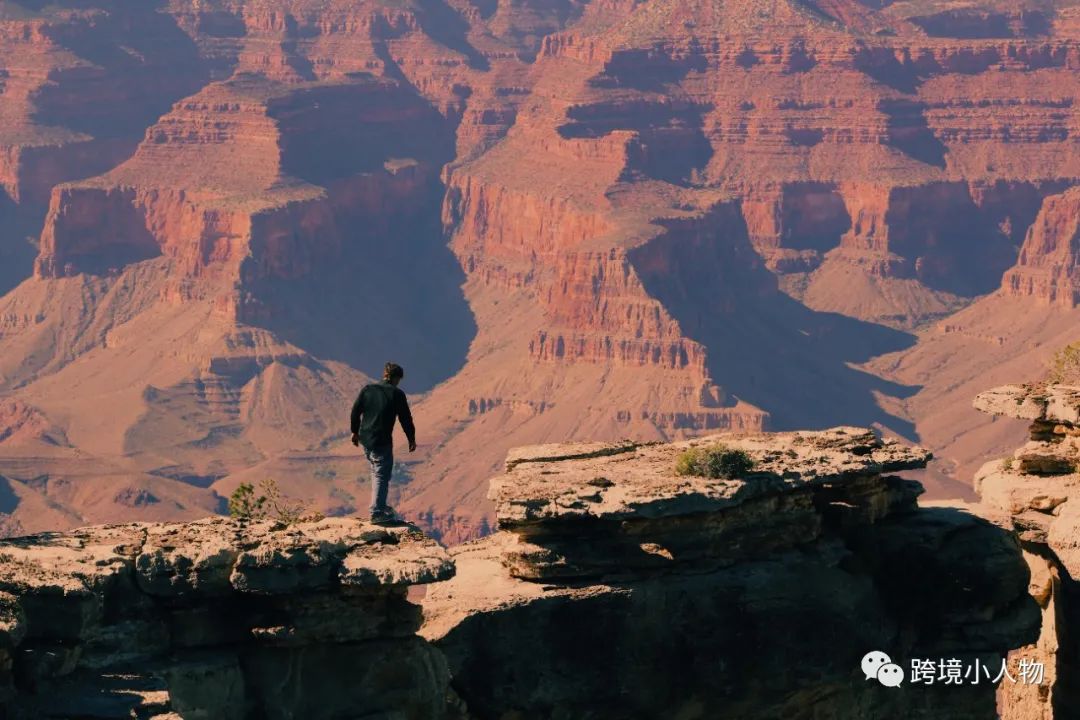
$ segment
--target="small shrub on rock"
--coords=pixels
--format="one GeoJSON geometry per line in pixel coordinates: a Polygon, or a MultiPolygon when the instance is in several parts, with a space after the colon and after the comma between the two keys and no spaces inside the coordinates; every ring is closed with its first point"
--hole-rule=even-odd
{"type": "Polygon", "coordinates": [[[1052,383],[1059,384],[1076,385],[1080,384],[1080,341],[1069,345],[1057,351],[1050,361],[1047,380],[1052,383]]]}
{"type": "Polygon", "coordinates": [[[282,493],[275,480],[269,479],[260,483],[261,494],[250,484],[241,484],[230,496],[228,508],[230,517],[244,521],[256,521],[271,518],[279,525],[287,526],[300,522],[312,522],[320,520],[324,517],[321,513],[312,512],[303,501],[296,500],[282,493]]]}
{"type": "Polygon", "coordinates": [[[265,507],[267,500],[266,496],[257,496],[254,488],[251,484],[243,483],[231,494],[228,504],[228,510],[230,517],[244,521],[260,520],[266,517],[267,512],[265,507]]]}
{"type": "Polygon", "coordinates": [[[754,468],[754,460],[744,451],[720,445],[715,446],[690,448],[679,455],[676,462],[675,473],[681,476],[696,476],[717,479],[733,479],[744,475],[754,468]]]}

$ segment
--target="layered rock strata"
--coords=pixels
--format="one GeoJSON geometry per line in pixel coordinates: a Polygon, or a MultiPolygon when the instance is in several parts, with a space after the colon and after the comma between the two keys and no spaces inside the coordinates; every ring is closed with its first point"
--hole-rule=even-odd
{"type": "Polygon", "coordinates": [[[410,526],[382,527],[345,519],[304,520],[291,524],[210,519],[184,524],[112,525],[4,541],[0,548],[0,682],[3,710],[12,718],[444,718],[480,720],[491,718],[727,717],[802,718],[900,717],[979,720],[996,717],[994,684],[884,687],[859,670],[862,656],[882,649],[905,668],[913,658],[952,658],[993,667],[1006,652],[1037,640],[1039,608],[1027,593],[1030,576],[1014,533],[956,508],[918,508],[919,484],[891,474],[927,464],[928,452],[879,439],[868,430],[845,427],[821,432],[725,435],[671,445],[622,443],[535,446],[510,453],[506,473],[490,484],[500,523],[496,534],[448,553],[410,526]],[[748,453],[754,466],[740,477],[724,480],[675,476],[672,467],[680,450],[718,442],[748,453]],[[429,585],[422,609],[408,600],[409,586],[429,585]]]}
{"type": "Polygon", "coordinates": [[[0,707],[12,718],[295,718],[384,717],[441,718],[449,674],[442,655],[417,635],[421,609],[406,598],[409,586],[450,578],[455,568],[443,549],[411,527],[382,528],[352,520],[330,519],[289,525],[212,519],[185,524],[134,524],[91,527],[64,534],[39,535],[6,541],[0,547],[0,707]]]}
{"type": "MultiPolygon", "coordinates": [[[[185,519],[208,512],[246,476],[274,470],[286,485],[345,473],[355,455],[338,423],[361,378],[391,357],[409,368],[409,391],[425,391],[426,441],[399,503],[450,542],[481,535],[494,519],[480,483],[512,446],[577,438],[669,440],[704,432],[876,424],[944,450],[954,480],[993,445],[971,417],[944,417],[935,405],[977,377],[1008,363],[1007,338],[1042,331],[1028,298],[1062,313],[1076,305],[1075,195],[1063,194],[1078,181],[1080,15],[1070,1],[671,0],[539,3],[303,0],[176,0],[148,5],[122,0],[0,3],[0,385],[68,439],[61,445],[0,439],[0,471],[21,501],[4,506],[5,526],[33,530],[124,519],[132,497],[157,497],[146,519],[185,519]],[[869,376],[862,364],[914,344],[928,348],[931,379],[896,372],[889,356],[869,376]],[[269,371],[223,375],[207,370],[236,359],[252,327],[273,352],[250,351],[241,363],[269,371]],[[307,398],[292,358],[333,390],[307,398]],[[100,424],[68,403],[120,408],[100,424]],[[946,316],[942,335],[903,333],[946,316]],[[125,367],[122,397],[102,367],[125,367]],[[275,424],[282,413],[303,435],[295,442],[275,424]],[[191,339],[209,321],[221,343],[191,339]],[[158,358],[132,357],[134,344],[160,349],[158,358]],[[373,278],[365,292],[354,291],[357,276],[373,278]],[[136,288],[140,302],[114,302],[136,288]]],[[[352,480],[323,482],[315,494],[326,512],[354,505],[352,480]]]]}
{"type": "MultiPolygon", "coordinates": [[[[558,428],[590,428],[589,438],[673,439],[700,432],[879,424],[912,438],[925,417],[921,404],[909,413],[903,403],[923,382],[877,383],[851,366],[902,350],[918,340],[879,326],[912,330],[954,314],[977,297],[997,290],[1044,203],[1080,178],[1074,151],[1077,48],[1073,25],[1053,23],[1069,12],[1064,8],[1018,11],[951,6],[940,18],[919,2],[673,2],[664,0],[633,5],[589,4],[579,20],[543,39],[526,96],[503,140],[483,153],[449,165],[444,221],[467,277],[466,294],[479,329],[463,373],[432,392],[428,408],[450,428],[434,477],[420,473],[404,504],[432,510],[450,482],[480,505],[482,493],[462,471],[465,464],[493,463],[510,446],[557,438],[558,428]],[[586,419],[557,401],[568,376],[571,393],[608,400],[591,404],[586,419]],[[1041,12],[1048,22],[1042,30],[1024,22],[1041,12]],[[513,437],[491,442],[493,426],[513,437]],[[837,314],[870,322],[844,324],[837,314]]],[[[1043,276],[1072,278],[1034,246],[1021,263],[1037,266],[1029,293],[1042,301],[1053,289],[1043,276]]],[[[462,505],[444,527],[448,538],[467,537],[458,527],[470,512],[462,505]]],[[[936,490],[962,473],[940,473],[929,484],[936,490]]],[[[953,448],[920,427],[935,446],[953,448]]],[[[1022,315],[1021,327],[1036,325],[1034,316],[1022,315]]]]}
{"type": "Polygon", "coordinates": [[[841,428],[821,432],[718,436],[671,445],[609,444],[539,446],[511,453],[505,474],[490,483],[500,529],[493,536],[453,549],[458,575],[426,593],[424,634],[448,656],[455,690],[474,718],[643,717],[851,718],[856,717],[995,718],[994,685],[885,688],[858,672],[862,656],[873,649],[883,650],[906,669],[911,658],[957,658],[999,665],[1002,654],[1036,638],[1040,618],[1027,592],[1029,576],[1015,535],[973,515],[949,508],[922,509],[915,503],[922,486],[890,474],[926,465],[928,452],[882,441],[865,429],[841,428]],[[741,478],[721,480],[675,476],[673,466],[681,449],[720,442],[750,454],[755,466],[741,478]]]}
{"type": "Polygon", "coordinates": [[[1007,385],[979,395],[974,407],[992,415],[1030,420],[1030,440],[1011,455],[985,464],[976,476],[976,487],[984,504],[1005,515],[1021,539],[1032,578],[1031,593],[1043,610],[1042,634],[1033,645],[1018,652],[1040,657],[1056,681],[1051,692],[1012,692],[1004,698],[1002,718],[1010,720],[1075,718],[1080,711],[1080,593],[1076,579],[1080,576],[1080,387],[1033,385],[1007,385]]]}
{"type": "Polygon", "coordinates": [[[1080,304],[1080,197],[1080,188],[1074,188],[1064,193],[1047,198],[1035,222],[1028,232],[1020,251],[1018,263],[1004,275],[1002,288],[1005,295],[1037,298],[1047,303],[1073,308],[1080,304]]]}

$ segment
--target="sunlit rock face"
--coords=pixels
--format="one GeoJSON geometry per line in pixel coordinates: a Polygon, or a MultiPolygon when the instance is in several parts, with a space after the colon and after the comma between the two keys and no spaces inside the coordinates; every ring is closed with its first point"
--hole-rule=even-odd
{"type": "Polygon", "coordinates": [[[292,525],[214,519],[184,524],[137,524],[91,527],[64,534],[32,536],[5,542],[0,553],[3,617],[3,707],[15,718],[255,718],[335,718],[347,715],[396,712],[410,718],[443,718],[449,674],[442,654],[416,635],[421,610],[406,598],[409,586],[446,579],[453,574],[453,564],[443,549],[411,527],[382,528],[350,520],[303,521],[292,525]]]}
{"type": "Polygon", "coordinates": [[[995,718],[995,685],[885,687],[859,670],[863,656],[876,649],[885,652],[908,673],[912,658],[955,658],[999,669],[1004,653],[1036,638],[1039,626],[1038,605],[1027,593],[1029,575],[1015,534],[960,509],[918,507],[919,485],[891,474],[926,464],[926,451],[881,441],[865,429],[839,428],[822,432],[721,436],[672,445],[599,444],[535,446],[510,453],[506,473],[490,482],[500,527],[493,536],[451,550],[459,571],[452,580],[432,587],[424,598],[425,623],[421,633],[447,654],[454,689],[475,717],[678,717],[833,718],[872,717],[995,718]],[[690,445],[716,442],[747,452],[755,464],[745,476],[723,480],[676,476],[675,457],[690,445]]]}
{"type": "MultiPolygon", "coordinates": [[[[925,466],[930,454],[856,427],[840,427],[823,432],[728,434],[674,444],[598,443],[533,446],[515,450],[489,487],[500,520],[494,535],[447,551],[411,525],[377,526],[354,519],[240,520],[214,518],[185,523],[134,523],[15,538],[0,542],[0,708],[13,718],[155,718],[159,720],[378,717],[442,720],[526,718],[686,717],[839,718],[888,716],[983,720],[997,717],[997,683],[926,685],[909,674],[913,659],[945,659],[995,669],[1007,653],[1042,641],[1051,626],[1029,591],[1043,576],[1029,571],[1015,531],[953,507],[918,507],[919,484],[894,474],[925,466]],[[717,479],[676,474],[676,458],[690,447],[720,444],[741,452],[738,471],[717,479]],[[900,688],[884,686],[881,667],[864,667],[867,654],[887,653],[890,672],[904,673],[900,688]]],[[[1057,698],[1062,677],[1051,672],[1048,687],[1057,698]]]]}
{"type": "Polygon", "coordinates": [[[175,0],[148,5],[122,0],[47,3],[9,0],[0,6],[0,389],[41,417],[42,437],[16,431],[0,416],[0,474],[14,499],[1,507],[4,528],[17,533],[125,520],[134,506],[146,521],[191,520],[211,512],[250,473],[275,475],[287,490],[339,515],[363,503],[341,410],[388,359],[407,367],[407,390],[423,394],[423,442],[397,503],[448,543],[481,536],[496,519],[483,482],[511,448],[541,442],[626,438],[667,441],[718,432],[876,425],[925,443],[946,460],[925,479],[935,496],[970,494],[970,475],[1004,443],[966,401],[1021,353],[1037,361],[1076,320],[1075,186],[1080,14],[1067,0],[954,2],[829,0],[454,2],[175,0]]]}
{"type": "Polygon", "coordinates": [[[977,396],[975,408],[990,415],[1028,420],[1030,440],[1011,454],[986,464],[976,476],[976,487],[984,505],[1004,516],[1020,537],[1031,572],[1030,592],[1042,609],[1043,622],[1040,637],[1033,645],[1020,649],[1017,654],[1041,658],[1055,682],[1051,693],[1007,687],[1003,697],[1002,717],[1006,720],[1055,719],[1073,717],[1080,709],[1080,650],[1076,636],[1080,621],[1080,600],[1076,580],[1080,567],[1080,393],[1080,387],[1040,384],[1003,386],[977,396]]]}

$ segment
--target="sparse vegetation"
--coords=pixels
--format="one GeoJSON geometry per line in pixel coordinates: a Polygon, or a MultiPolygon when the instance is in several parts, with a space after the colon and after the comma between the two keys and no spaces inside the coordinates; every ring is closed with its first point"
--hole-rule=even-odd
{"type": "Polygon", "coordinates": [[[1049,366],[1048,381],[1057,384],[1080,384],[1080,342],[1075,342],[1057,351],[1050,361],[1049,366]]]}
{"type": "Polygon", "coordinates": [[[251,484],[243,483],[230,495],[228,506],[229,516],[235,519],[249,521],[265,519],[267,512],[265,508],[267,498],[263,496],[256,496],[255,489],[251,484]]]}
{"type": "Polygon", "coordinates": [[[1011,471],[1014,466],[1014,457],[1007,457],[1003,460],[1001,468],[1005,471],[1011,471]]]}
{"type": "Polygon", "coordinates": [[[287,526],[302,521],[316,521],[324,517],[319,513],[311,512],[305,502],[290,497],[282,493],[274,479],[262,481],[258,493],[253,485],[246,483],[240,485],[230,496],[228,508],[230,517],[245,521],[256,521],[266,519],[272,519],[279,523],[287,526]]]}
{"type": "Polygon", "coordinates": [[[718,479],[733,479],[746,474],[754,467],[754,460],[744,451],[721,445],[715,446],[690,448],[679,455],[676,462],[675,473],[681,476],[697,476],[718,479]]]}

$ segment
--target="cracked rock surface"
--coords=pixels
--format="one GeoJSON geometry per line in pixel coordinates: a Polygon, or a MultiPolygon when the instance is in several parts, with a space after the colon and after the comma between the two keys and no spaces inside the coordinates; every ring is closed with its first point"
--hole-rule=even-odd
{"type": "Polygon", "coordinates": [[[441,654],[416,635],[421,611],[407,599],[408,586],[444,580],[454,575],[454,564],[444,549],[412,526],[382,527],[340,517],[287,525],[213,518],[189,523],[112,525],[0,541],[0,677],[11,717],[337,718],[356,711],[404,712],[410,718],[442,717],[448,674],[441,654]]]}
{"type": "Polygon", "coordinates": [[[976,474],[975,485],[983,506],[1004,516],[1004,523],[1019,535],[1031,574],[1030,593],[1042,610],[1041,634],[1035,642],[1016,651],[1015,656],[1038,660],[1046,667],[1047,688],[1006,687],[1003,693],[1001,712],[1002,720],[1053,720],[1080,717],[1080,587],[1076,581],[1080,574],[1080,387],[1048,384],[1007,385],[980,394],[973,403],[977,409],[996,415],[1030,420],[1029,440],[1009,456],[986,463],[976,474]]]}
{"type": "Polygon", "coordinates": [[[1038,633],[1039,609],[1028,593],[1029,575],[1016,534],[961,508],[917,506],[921,485],[891,474],[925,465],[930,455],[921,449],[883,441],[866,429],[844,427],[820,432],[720,435],[667,445],[603,444],[540,446],[511,452],[505,473],[490,482],[500,530],[492,536],[454,548],[455,578],[431,587],[423,600],[426,620],[420,632],[447,655],[454,690],[475,718],[766,718],[808,720],[899,717],[944,720],[991,720],[996,714],[993,686],[912,687],[893,693],[858,672],[862,656],[881,649],[906,668],[913,658],[957,658],[992,665],[1011,649],[1032,641],[1038,633]],[[675,475],[675,458],[688,447],[718,445],[745,451],[755,461],[750,471],[729,480],[675,475]]]}

